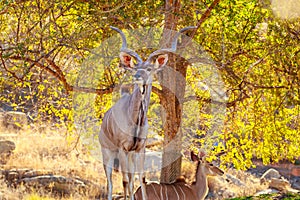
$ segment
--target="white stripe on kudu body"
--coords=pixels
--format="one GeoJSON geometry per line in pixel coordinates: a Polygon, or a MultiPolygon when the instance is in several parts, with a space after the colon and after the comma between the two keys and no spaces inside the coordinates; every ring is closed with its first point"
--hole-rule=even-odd
{"type": "MultiPolygon", "coordinates": [[[[150,183],[146,185],[146,191],[149,200],[204,200],[208,192],[207,176],[223,175],[224,173],[222,170],[215,166],[202,160],[203,156],[199,157],[192,152],[191,153],[191,157],[193,161],[197,163],[196,178],[195,182],[190,185],[182,181],[177,182],[170,184],[166,184],[150,183]],[[158,195],[158,190],[159,192],[160,195],[158,195]]],[[[138,188],[134,196],[135,200],[142,200],[141,188],[138,188]]]]}

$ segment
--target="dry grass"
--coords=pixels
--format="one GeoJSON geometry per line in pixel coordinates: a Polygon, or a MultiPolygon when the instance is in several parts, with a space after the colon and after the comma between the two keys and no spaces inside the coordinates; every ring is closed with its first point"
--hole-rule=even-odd
{"type": "MultiPolygon", "coordinates": [[[[81,179],[88,180],[99,185],[104,189],[106,182],[105,174],[101,163],[85,152],[79,143],[77,143],[76,137],[70,139],[66,137],[63,130],[48,130],[41,132],[37,130],[28,129],[24,131],[15,132],[9,131],[0,131],[0,139],[7,139],[15,142],[16,146],[14,153],[5,165],[0,166],[0,169],[23,169],[25,168],[37,170],[48,171],[56,175],[61,175],[67,177],[80,177],[81,179]]],[[[240,179],[245,185],[245,187],[239,187],[232,183],[226,182],[225,178],[210,178],[210,182],[214,182],[213,190],[217,191],[224,191],[221,195],[214,196],[214,199],[224,199],[226,194],[229,199],[230,195],[225,192],[230,190],[236,197],[241,196],[252,195],[259,190],[263,189],[256,178],[248,174],[234,170],[229,170],[226,172],[240,179]]],[[[7,185],[0,176],[0,200],[5,199],[12,200],[16,199],[35,200],[39,200],[43,199],[47,200],[58,199],[48,190],[43,190],[42,188],[29,190],[22,185],[15,188],[11,187],[7,187],[7,185]]],[[[182,167],[182,177],[189,183],[194,182],[195,170],[195,165],[191,162],[184,159],[182,167]]],[[[114,193],[122,193],[122,177],[120,173],[113,173],[114,187],[114,193]]],[[[71,199],[90,199],[90,194],[84,194],[76,192],[64,197],[60,197],[60,199],[70,200],[71,199]]],[[[154,179],[148,174],[148,179],[154,179]]],[[[159,181],[159,176],[155,178],[159,181]]],[[[140,185],[137,182],[136,186],[140,185]]]]}
{"type": "MultiPolygon", "coordinates": [[[[48,130],[42,133],[29,129],[28,130],[15,132],[11,131],[0,131],[0,139],[12,140],[16,144],[16,148],[13,154],[5,165],[0,165],[0,169],[4,170],[17,169],[31,169],[45,171],[57,175],[61,175],[67,177],[79,177],[82,179],[90,181],[99,185],[103,188],[105,187],[106,180],[102,165],[86,153],[85,153],[76,139],[76,137],[72,138],[67,138],[62,130],[48,130]]],[[[37,197],[41,196],[45,197],[44,199],[52,199],[51,194],[47,191],[43,191],[42,189],[29,191],[20,185],[17,188],[7,187],[0,175],[0,199],[43,199],[37,197]]],[[[116,183],[114,187],[114,191],[121,192],[121,176],[118,174],[114,174],[114,178],[116,183]]],[[[67,199],[87,199],[88,197],[81,194],[75,194],[68,197],[67,199]]]]}
{"type": "MultiPolygon", "coordinates": [[[[13,141],[16,145],[14,152],[6,164],[0,167],[0,169],[31,169],[45,171],[58,175],[69,177],[79,177],[105,187],[106,181],[105,174],[101,163],[97,161],[87,154],[77,141],[76,136],[72,139],[66,138],[64,130],[51,130],[51,129],[40,131],[40,129],[28,129],[25,131],[17,131],[17,132],[5,130],[0,132],[0,139],[5,139],[13,141]]],[[[47,190],[39,189],[33,189],[30,191],[23,186],[19,186],[16,188],[8,187],[0,178],[0,200],[2,195],[6,199],[45,199],[47,200],[56,198],[47,190]]],[[[122,177],[120,173],[113,173],[114,187],[114,193],[122,193],[122,177]]],[[[186,161],[183,167],[183,176],[191,181],[193,180],[194,174],[193,170],[191,168],[193,164],[186,161]]],[[[80,194],[72,194],[69,196],[63,199],[87,199],[91,197],[80,194]]],[[[158,173],[157,171],[153,178],[153,174],[148,174],[148,179],[159,180],[158,173]]]]}
{"type": "Polygon", "coordinates": [[[6,164],[5,168],[27,168],[51,171],[53,171],[62,175],[76,175],[81,177],[94,178],[94,179],[101,178],[95,172],[102,169],[98,169],[96,163],[93,163],[88,156],[80,153],[80,151],[73,149],[73,145],[68,143],[65,138],[65,137],[56,132],[49,135],[33,133],[26,133],[20,134],[16,137],[12,138],[16,145],[16,148],[11,158],[6,164]],[[85,163],[91,163],[88,165],[85,163]]]}

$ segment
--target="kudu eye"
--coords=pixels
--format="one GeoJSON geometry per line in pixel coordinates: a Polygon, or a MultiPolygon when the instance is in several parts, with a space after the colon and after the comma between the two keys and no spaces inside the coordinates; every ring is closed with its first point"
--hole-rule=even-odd
{"type": "Polygon", "coordinates": [[[152,71],[152,68],[148,68],[146,69],[148,72],[152,71]]]}

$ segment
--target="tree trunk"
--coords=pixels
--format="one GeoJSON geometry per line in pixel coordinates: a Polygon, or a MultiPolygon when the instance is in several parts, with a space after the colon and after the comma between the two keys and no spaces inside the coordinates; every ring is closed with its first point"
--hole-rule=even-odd
{"type": "Polygon", "coordinates": [[[162,95],[160,100],[162,106],[164,110],[162,118],[163,118],[164,141],[163,146],[163,156],[162,160],[163,166],[161,173],[161,183],[169,183],[173,182],[180,176],[181,172],[181,161],[182,135],[180,127],[181,123],[183,102],[185,90],[186,82],[185,84],[186,70],[187,67],[183,59],[175,55],[171,55],[169,61],[168,68],[164,70],[160,77],[160,82],[162,86],[162,95]]]}
{"type": "MultiPolygon", "coordinates": [[[[180,127],[182,111],[182,99],[184,95],[185,85],[185,73],[187,69],[183,70],[184,75],[180,75],[176,72],[178,68],[183,69],[179,60],[175,55],[168,55],[170,56],[168,64],[168,68],[163,71],[160,76],[159,80],[162,86],[162,95],[160,99],[161,104],[164,110],[162,113],[164,136],[162,166],[160,182],[165,183],[170,183],[175,181],[177,177],[179,177],[181,173],[181,132],[180,127]],[[184,80],[182,80],[182,76],[183,76],[184,80]],[[181,78],[181,80],[177,80],[181,78]]],[[[164,48],[169,47],[173,37],[170,37],[170,30],[176,30],[178,19],[175,12],[178,12],[180,7],[180,0],[165,0],[165,25],[162,39],[161,43],[164,48]]]]}

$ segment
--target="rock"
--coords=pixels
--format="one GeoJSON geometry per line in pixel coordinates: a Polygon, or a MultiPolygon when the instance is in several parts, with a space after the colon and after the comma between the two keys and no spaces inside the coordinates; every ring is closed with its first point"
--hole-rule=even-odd
{"type": "Polygon", "coordinates": [[[227,180],[228,180],[235,185],[242,187],[246,186],[245,185],[241,180],[230,174],[226,174],[226,176],[227,180]]]}
{"type": "Polygon", "coordinates": [[[295,176],[296,177],[300,177],[300,166],[297,166],[293,167],[291,171],[291,175],[295,176]]]}
{"type": "Polygon", "coordinates": [[[267,181],[269,181],[273,178],[278,179],[281,177],[281,174],[276,170],[272,168],[269,169],[262,175],[260,179],[261,181],[261,183],[263,183],[267,181]]]}
{"type": "Polygon", "coordinates": [[[83,189],[87,186],[81,181],[76,179],[71,178],[67,178],[63,176],[57,175],[44,175],[40,176],[37,176],[20,179],[19,182],[27,185],[28,186],[32,186],[41,185],[45,187],[49,187],[51,184],[51,189],[54,189],[63,193],[68,193],[76,188],[83,189]]]}
{"type": "Polygon", "coordinates": [[[0,154],[4,153],[8,153],[13,151],[15,148],[15,143],[11,141],[7,140],[0,140],[0,154]]]}
{"type": "Polygon", "coordinates": [[[279,190],[285,193],[299,193],[300,191],[291,187],[291,183],[287,180],[282,178],[280,179],[272,178],[269,184],[269,187],[272,188],[279,190]]]}
{"type": "Polygon", "coordinates": [[[254,196],[258,196],[268,194],[278,193],[280,191],[273,189],[269,189],[271,188],[257,192],[254,196]]]}
{"type": "Polygon", "coordinates": [[[27,127],[28,123],[27,117],[25,113],[21,112],[10,111],[8,112],[2,113],[2,123],[3,127],[4,127],[9,130],[19,130],[24,129],[27,127]]]}
{"type": "Polygon", "coordinates": [[[290,182],[284,179],[272,178],[271,179],[269,183],[269,187],[280,191],[284,191],[285,192],[289,190],[290,187],[291,189],[291,184],[289,183],[290,182]]]}
{"type": "Polygon", "coordinates": [[[0,140],[0,164],[5,164],[8,160],[13,151],[16,147],[14,142],[7,140],[0,140]]]}
{"type": "Polygon", "coordinates": [[[37,188],[43,188],[50,192],[54,191],[59,194],[65,194],[82,193],[89,194],[89,196],[94,197],[99,196],[99,194],[104,194],[105,188],[88,180],[85,180],[78,177],[67,177],[60,175],[55,175],[49,171],[28,169],[11,169],[9,170],[0,170],[0,176],[2,175],[5,181],[9,185],[15,187],[21,185],[28,189],[37,188]]]}
{"type": "Polygon", "coordinates": [[[294,180],[292,183],[292,188],[299,190],[300,190],[300,177],[299,177],[295,179],[294,180]]]}

